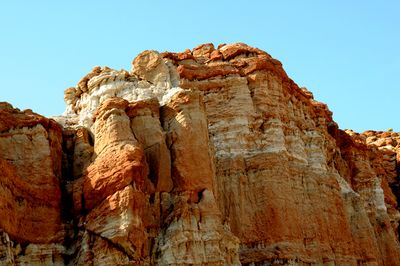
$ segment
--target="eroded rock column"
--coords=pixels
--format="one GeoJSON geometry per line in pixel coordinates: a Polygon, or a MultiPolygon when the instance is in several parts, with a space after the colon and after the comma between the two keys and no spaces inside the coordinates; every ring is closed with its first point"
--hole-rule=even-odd
{"type": "Polygon", "coordinates": [[[164,128],[167,132],[167,142],[171,151],[172,165],[172,176],[174,184],[174,190],[168,201],[172,209],[164,221],[164,227],[158,238],[160,255],[158,259],[159,265],[205,264],[212,265],[240,265],[238,255],[238,240],[230,231],[229,226],[222,223],[221,215],[216,202],[214,192],[215,173],[209,146],[207,122],[200,94],[198,92],[180,91],[173,96],[162,108],[162,117],[164,128]]]}

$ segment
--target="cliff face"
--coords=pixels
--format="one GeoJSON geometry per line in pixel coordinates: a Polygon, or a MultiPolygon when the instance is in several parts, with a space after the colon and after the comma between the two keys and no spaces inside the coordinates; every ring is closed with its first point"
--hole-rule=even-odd
{"type": "Polygon", "coordinates": [[[362,134],[338,129],[326,105],[315,101],[309,91],[299,87],[287,76],[279,62],[263,51],[243,44],[222,45],[216,49],[211,43],[180,53],[143,52],[134,60],[131,72],[96,67],[75,86],[65,91],[66,111],[64,116],[48,119],[28,111],[21,112],[4,103],[0,105],[0,229],[0,264],[9,265],[340,265],[400,265],[398,226],[400,218],[397,203],[400,194],[397,165],[400,160],[400,135],[396,133],[367,131],[362,134]]]}

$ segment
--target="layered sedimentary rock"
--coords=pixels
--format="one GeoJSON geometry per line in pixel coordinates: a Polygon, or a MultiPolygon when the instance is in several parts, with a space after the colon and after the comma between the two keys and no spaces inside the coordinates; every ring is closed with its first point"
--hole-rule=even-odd
{"type": "Polygon", "coordinates": [[[0,245],[0,264],[22,265],[26,263],[52,262],[56,263],[62,261],[63,243],[65,235],[62,219],[62,209],[60,180],[61,176],[62,134],[62,127],[54,121],[35,114],[28,110],[21,112],[12,108],[10,104],[0,103],[0,237],[2,241],[0,245]]]}
{"type": "Polygon", "coordinates": [[[74,87],[65,90],[66,113],[51,120],[27,111],[21,112],[6,104],[0,105],[0,166],[3,171],[0,180],[0,229],[0,262],[7,265],[139,265],[400,265],[400,251],[398,231],[400,216],[398,208],[399,189],[400,135],[396,133],[367,131],[362,134],[339,129],[326,105],[315,101],[311,92],[296,85],[286,74],[279,62],[263,51],[243,44],[219,45],[206,44],[181,53],[146,51],[133,60],[132,71],[96,67],[74,87]]]}

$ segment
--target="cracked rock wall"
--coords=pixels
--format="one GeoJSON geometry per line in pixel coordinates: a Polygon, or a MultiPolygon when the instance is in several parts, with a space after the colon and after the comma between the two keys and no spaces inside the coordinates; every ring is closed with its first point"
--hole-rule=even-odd
{"type": "Polygon", "coordinates": [[[50,120],[27,110],[22,112],[5,103],[0,104],[0,217],[0,264],[9,265],[342,265],[400,265],[400,252],[398,230],[400,215],[398,210],[399,186],[399,137],[398,133],[368,131],[361,134],[340,130],[327,106],[314,100],[311,92],[296,85],[285,73],[280,62],[261,50],[240,43],[216,46],[205,44],[181,53],[145,51],[132,61],[132,71],[96,67],[75,86],[65,91],[66,113],[50,120]]]}

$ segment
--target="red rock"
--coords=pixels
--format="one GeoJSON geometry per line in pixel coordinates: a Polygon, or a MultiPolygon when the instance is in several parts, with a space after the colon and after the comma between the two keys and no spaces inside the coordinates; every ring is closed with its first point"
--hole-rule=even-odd
{"type": "Polygon", "coordinates": [[[171,163],[170,152],[166,143],[166,137],[161,126],[159,112],[159,103],[155,98],[147,101],[140,101],[129,105],[127,113],[131,120],[131,128],[136,138],[143,146],[144,152],[146,157],[146,161],[149,167],[149,178],[154,186],[154,190],[158,192],[170,192],[173,188],[173,182],[171,176],[171,163]]]}
{"type": "Polygon", "coordinates": [[[203,44],[198,46],[193,49],[192,53],[194,57],[195,59],[196,57],[196,61],[202,62],[206,62],[207,60],[211,60],[211,55],[213,55],[213,61],[215,58],[215,54],[214,56],[213,53],[215,50],[214,45],[211,43],[207,43],[209,44],[203,44]]]}
{"type": "Polygon", "coordinates": [[[161,55],[163,58],[167,58],[172,60],[175,62],[181,61],[189,59],[195,59],[195,58],[192,54],[192,52],[188,49],[181,53],[175,53],[167,52],[161,53],[161,55]]]}
{"type": "Polygon", "coordinates": [[[108,196],[132,183],[133,183],[140,189],[144,184],[144,178],[147,174],[147,165],[144,156],[144,151],[135,138],[130,128],[130,121],[125,112],[128,102],[119,98],[106,100],[96,113],[95,117],[95,140],[94,151],[96,154],[96,159],[87,167],[87,175],[83,177],[85,181],[83,185],[83,196],[85,200],[85,209],[90,210],[103,200],[108,196]]]}
{"type": "Polygon", "coordinates": [[[22,112],[0,102],[0,204],[0,264],[33,264],[37,262],[74,265],[333,265],[400,265],[399,225],[400,215],[398,203],[399,197],[400,134],[395,132],[368,131],[361,134],[339,129],[326,105],[315,100],[311,92],[298,86],[286,74],[280,62],[261,50],[240,43],[217,46],[208,43],[180,53],[145,51],[133,60],[132,72],[117,71],[107,68],[96,68],[81,80],[77,87],[66,89],[67,116],[56,118],[64,125],[63,132],[57,123],[27,110],[22,112]]]}
{"type": "Polygon", "coordinates": [[[167,132],[168,144],[170,146],[172,165],[172,178],[174,182],[174,189],[177,191],[193,191],[198,192],[205,189],[213,190],[214,182],[213,164],[210,157],[208,134],[206,117],[203,109],[202,100],[198,92],[180,92],[173,97],[162,109],[162,118],[164,122],[164,128],[167,132]]]}
{"type": "Polygon", "coordinates": [[[229,60],[239,55],[244,54],[252,54],[259,55],[263,54],[268,55],[267,53],[259,49],[251,47],[245,44],[241,43],[235,43],[233,44],[223,45],[222,47],[218,47],[218,50],[222,53],[224,60],[229,60]]]}
{"type": "Polygon", "coordinates": [[[240,72],[234,67],[228,64],[222,63],[215,63],[211,65],[180,65],[177,69],[179,74],[182,79],[195,80],[203,80],[218,76],[225,76],[231,74],[236,74],[240,72]]]}
{"type": "Polygon", "coordinates": [[[11,105],[2,105],[0,112],[0,169],[1,173],[0,178],[0,228],[6,231],[11,238],[23,243],[62,243],[64,234],[61,221],[61,192],[60,188],[61,168],[61,143],[62,139],[60,126],[53,121],[29,111],[22,112],[17,109],[13,109],[11,105]]]}

